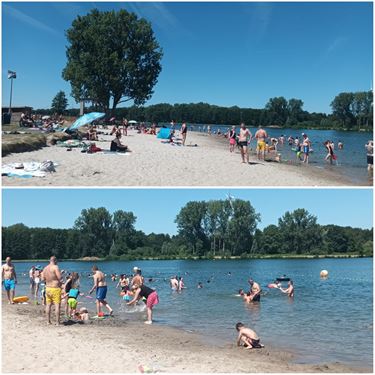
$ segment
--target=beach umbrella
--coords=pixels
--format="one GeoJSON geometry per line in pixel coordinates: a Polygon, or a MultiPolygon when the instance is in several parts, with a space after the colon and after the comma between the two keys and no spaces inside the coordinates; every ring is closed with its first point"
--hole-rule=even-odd
{"type": "Polygon", "coordinates": [[[46,115],[42,117],[42,120],[45,120],[50,118],[50,116],[48,115],[46,115]]]}
{"type": "Polygon", "coordinates": [[[94,121],[105,116],[105,113],[93,112],[84,115],[80,117],[71,125],[70,130],[78,129],[80,127],[89,124],[94,121]]]}
{"type": "Polygon", "coordinates": [[[130,120],[129,122],[128,120],[128,124],[137,124],[138,122],[134,120],[130,120]]]}

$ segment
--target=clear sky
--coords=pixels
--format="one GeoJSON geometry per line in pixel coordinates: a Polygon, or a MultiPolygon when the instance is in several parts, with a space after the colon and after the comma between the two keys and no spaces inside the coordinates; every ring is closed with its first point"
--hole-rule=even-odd
{"type": "MultiPolygon", "coordinates": [[[[76,16],[86,14],[94,7],[105,10],[125,8],[138,14],[151,22],[157,38],[164,51],[162,63],[163,68],[153,98],[146,104],[204,102],[226,106],[238,105],[242,107],[263,108],[270,97],[280,96],[303,99],[305,110],[330,113],[330,103],[339,92],[369,90],[372,84],[373,34],[373,6],[371,2],[319,3],[174,3],[50,2],[28,3],[2,2],[2,53],[3,105],[9,105],[10,85],[6,75],[8,69],[17,71],[17,78],[14,82],[14,105],[29,105],[35,108],[49,108],[53,97],[60,89],[70,95],[70,85],[60,77],[66,62],[65,49],[67,42],[64,34],[76,16]]],[[[69,107],[78,107],[70,97],[69,107]]]]}
{"type": "Polygon", "coordinates": [[[277,220],[288,210],[291,211],[298,208],[305,208],[311,213],[317,216],[320,224],[332,224],[365,228],[371,228],[373,224],[373,198],[371,189],[209,189],[55,189],[4,189],[2,195],[2,225],[7,226],[21,222],[28,226],[35,227],[69,228],[73,226],[75,219],[79,216],[82,209],[93,207],[105,207],[112,213],[116,210],[120,209],[133,212],[137,217],[136,228],[145,232],[166,233],[175,234],[177,230],[174,221],[179,211],[188,201],[195,200],[227,199],[228,193],[236,198],[249,200],[257,212],[261,214],[262,221],[258,227],[261,229],[269,224],[277,224],[277,220]]]}

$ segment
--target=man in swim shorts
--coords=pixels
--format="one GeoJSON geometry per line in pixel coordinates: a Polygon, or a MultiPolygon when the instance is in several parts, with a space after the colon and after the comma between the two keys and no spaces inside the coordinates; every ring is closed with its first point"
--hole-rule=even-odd
{"type": "Polygon", "coordinates": [[[251,141],[252,136],[251,132],[247,129],[245,124],[241,122],[240,134],[239,132],[238,143],[239,144],[241,151],[242,163],[245,163],[245,157],[246,155],[246,160],[249,165],[248,143],[248,140],[251,141]]]}
{"type": "Polygon", "coordinates": [[[45,290],[46,298],[46,306],[47,324],[51,324],[51,309],[52,303],[55,307],[56,321],[56,325],[60,325],[60,316],[61,294],[61,287],[62,283],[61,282],[62,278],[61,273],[57,264],[57,260],[55,256],[51,256],[50,260],[49,265],[44,268],[42,272],[42,278],[45,282],[46,286],[45,290]]]}
{"type": "Polygon", "coordinates": [[[101,306],[104,305],[108,310],[111,316],[113,314],[113,310],[110,306],[105,300],[107,292],[107,286],[104,273],[100,271],[96,265],[95,264],[92,268],[93,274],[93,278],[94,284],[92,288],[89,292],[90,295],[96,288],[96,300],[97,312],[97,316],[101,316],[101,306]]]}
{"type": "Polygon", "coordinates": [[[17,278],[14,265],[12,264],[10,256],[6,258],[6,262],[2,267],[2,281],[7,295],[8,303],[10,304],[14,304],[13,300],[15,295],[15,286],[17,283],[17,278]]]}
{"type": "Polygon", "coordinates": [[[309,160],[309,155],[311,144],[311,143],[307,135],[308,134],[302,133],[303,139],[302,144],[304,157],[303,162],[307,164],[308,164],[309,160]]]}
{"type": "Polygon", "coordinates": [[[268,136],[266,131],[259,125],[257,132],[255,133],[255,137],[257,140],[257,150],[256,148],[258,160],[263,160],[265,159],[266,141],[266,140],[268,136]]]}

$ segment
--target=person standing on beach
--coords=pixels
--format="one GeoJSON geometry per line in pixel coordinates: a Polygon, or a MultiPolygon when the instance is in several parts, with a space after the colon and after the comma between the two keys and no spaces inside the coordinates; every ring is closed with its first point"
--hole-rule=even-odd
{"type": "Polygon", "coordinates": [[[102,315],[101,310],[101,306],[104,305],[108,310],[111,316],[113,314],[113,310],[110,306],[105,300],[107,292],[107,286],[104,273],[100,271],[96,265],[95,264],[92,268],[93,274],[93,278],[94,284],[89,293],[90,295],[96,288],[96,297],[97,315],[98,317],[102,315]]]}
{"type": "Polygon", "coordinates": [[[234,152],[234,148],[236,144],[236,131],[235,126],[232,126],[231,130],[228,133],[229,142],[230,146],[230,151],[231,153],[234,152]]]}
{"type": "Polygon", "coordinates": [[[249,141],[251,141],[252,137],[252,136],[251,132],[247,129],[245,124],[241,122],[241,127],[239,135],[239,144],[241,151],[242,163],[245,163],[245,156],[246,158],[247,164],[249,164],[248,142],[249,141]]]}
{"type": "Polygon", "coordinates": [[[311,143],[307,135],[308,134],[302,133],[303,139],[302,143],[303,149],[304,159],[303,157],[303,162],[307,164],[309,163],[309,155],[310,151],[311,143]]]}
{"type": "Polygon", "coordinates": [[[34,289],[35,285],[34,282],[34,278],[35,266],[32,266],[30,270],[29,271],[29,276],[30,290],[30,294],[33,295],[34,293],[34,289]]]}
{"type": "Polygon", "coordinates": [[[6,262],[2,267],[2,280],[7,296],[9,305],[10,304],[14,304],[13,300],[15,295],[15,286],[17,283],[17,278],[15,268],[11,261],[11,257],[7,257],[5,261],[6,262]]]}
{"type": "Polygon", "coordinates": [[[42,279],[45,280],[46,288],[46,306],[47,324],[51,324],[51,306],[53,303],[55,307],[56,321],[56,325],[60,325],[60,315],[61,295],[62,291],[61,288],[62,282],[61,284],[62,277],[61,273],[57,264],[57,260],[55,256],[51,256],[50,260],[49,265],[44,268],[42,272],[42,279]]]}
{"type": "Polygon", "coordinates": [[[181,128],[180,133],[181,131],[182,139],[182,145],[185,146],[185,144],[187,133],[188,128],[185,122],[183,122],[181,128]]]}
{"type": "Polygon", "coordinates": [[[126,136],[127,136],[128,122],[129,121],[125,118],[124,118],[122,123],[123,127],[123,135],[126,136]]]}
{"type": "Polygon", "coordinates": [[[257,132],[255,133],[255,137],[257,140],[257,148],[256,148],[258,160],[263,160],[265,159],[266,141],[266,140],[268,136],[266,131],[259,125],[257,132]]]}
{"type": "Polygon", "coordinates": [[[369,140],[367,144],[365,146],[367,152],[367,156],[368,172],[371,172],[373,169],[373,141],[371,140],[369,140]]]}

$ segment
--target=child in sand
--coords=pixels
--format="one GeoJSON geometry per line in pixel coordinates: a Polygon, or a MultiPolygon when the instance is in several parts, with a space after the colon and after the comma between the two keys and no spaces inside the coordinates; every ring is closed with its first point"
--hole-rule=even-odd
{"type": "Polygon", "coordinates": [[[239,321],[236,325],[236,329],[239,333],[237,340],[237,346],[240,346],[242,342],[244,347],[249,348],[247,349],[257,348],[261,348],[265,346],[261,344],[260,345],[260,340],[256,332],[251,329],[246,327],[240,322],[239,321]]]}
{"type": "Polygon", "coordinates": [[[87,308],[83,307],[78,311],[74,313],[76,318],[85,322],[89,321],[89,316],[87,308]]]}

